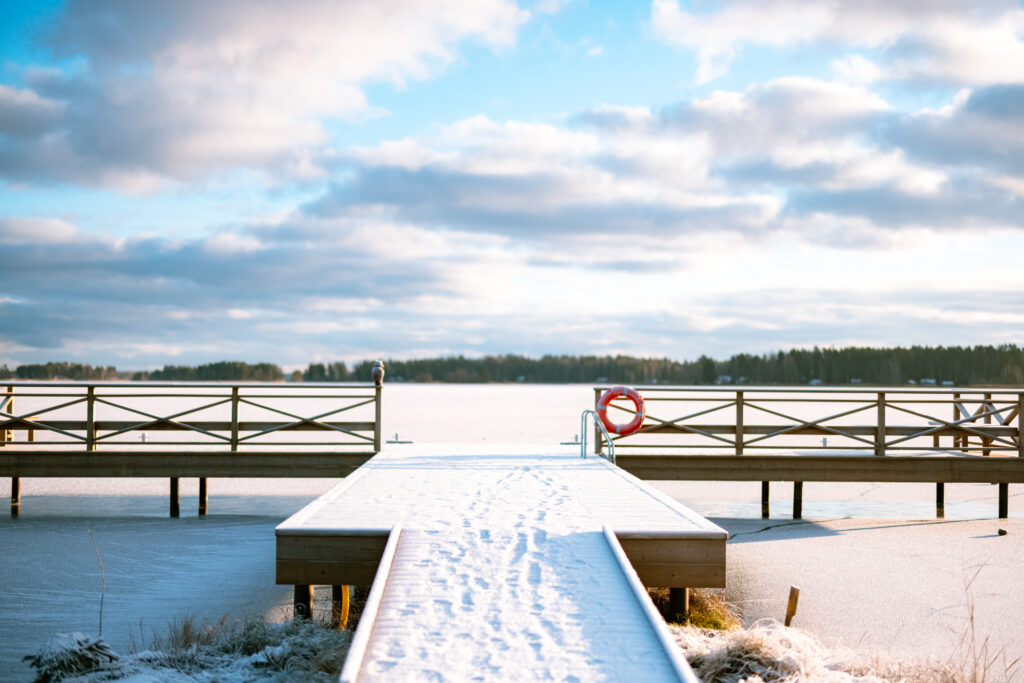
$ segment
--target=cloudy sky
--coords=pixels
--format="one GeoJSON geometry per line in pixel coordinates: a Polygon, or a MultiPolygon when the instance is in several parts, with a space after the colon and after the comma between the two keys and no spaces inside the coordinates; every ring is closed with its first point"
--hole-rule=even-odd
{"type": "Polygon", "coordinates": [[[1024,330],[1024,6],[1020,2],[891,0],[608,3],[578,0],[391,1],[28,0],[0,5],[0,365],[61,360],[135,368],[230,359],[276,362],[289,369],[314,361],[466,354],[624,353],[684,359],[810,346],[1023,343],[1024,330]]]}

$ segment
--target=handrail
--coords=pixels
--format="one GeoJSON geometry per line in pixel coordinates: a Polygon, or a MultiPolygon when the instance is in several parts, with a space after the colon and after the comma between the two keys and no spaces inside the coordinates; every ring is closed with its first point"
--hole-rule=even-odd
{"type": "Polygon", "coordinates": [[[15,431],[28,431],[32,451],[54,447],[60,450],[77,448],[91,451],[105,447],[151,450],[161,446],[186,446],[196,450],[216,449],[237,452],[241,445],[268,448],[295,446],[306,448],[364,448],[378,453],[381,448],[381,384],[288,383],[212,382],[46,382],[3,381],[0,390],[5,409],[0,414],[0,432],[5,438],[15,431]],[[146,431],[160,432],[161,438],[147,438],[146,431]],[[289,439],[292,432],[304,432],[300,440],[289,439]],[[14,411],[15,395],[21,411],[14,411]]]}
{"type": "MultiPolygon", "coordinates": [[[[992,389],[877,387],[868,388],[826,387],[705,387],[660,385],[640,388],[650,408],[642,428],[632,435],[613,437],[618,446],[629,449],[727,450],[740,455],[759,449],[788,449],[834,451],[862,450],[879,456],[901,452],[974,453],[1024,456],[1024,388],[992,389]],[[952,444],[940,444],[939,438],[952,438],[952,444]]],[[[597,384],[594,388],[596,404],[605,387],[597,384]]],[[[612,409],[629,411],[613,404],[612,409]]]]}
{"type": "Polygon", "coordinates": [[[614,444],[608,432],[598,414],[593,410],[586,409],[582,412],[581,419],[581,458],[586,458],[587,446],[587,438],[586,419],[588,414],[592,416],[595,423],[600,429],[608,446],[608,457],[604,456],[603,451],[598,451],[598,455],[607,459],[613,464],[615,464],[615,459],[614,444]]]}

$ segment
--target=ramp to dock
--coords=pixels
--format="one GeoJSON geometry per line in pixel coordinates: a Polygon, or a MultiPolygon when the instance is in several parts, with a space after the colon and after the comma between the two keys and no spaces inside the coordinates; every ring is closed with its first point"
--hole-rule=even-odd
{"type": "Polygon", "coordinates": [[[724,585],[726,532],[601,458],[581,458],[578,451],[515,447],[476,448],[435,446],[387,449],[340,484],[277,528],[278,584],[374,584],[342,676],[343,680],[459,680],[472,678],[530,680],[694,680],[642,586],[696,587],[724,585]]]}

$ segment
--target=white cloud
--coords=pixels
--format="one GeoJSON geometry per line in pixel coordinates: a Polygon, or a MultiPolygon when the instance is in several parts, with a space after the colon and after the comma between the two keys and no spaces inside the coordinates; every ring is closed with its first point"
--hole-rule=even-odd
{"type": "Polygon", "coordinates": [[[306,177],[319,172],[309,150],[327,143],[325,121],[377,115],[362,89],[370,82],[388,81],[401,88],[407,80],[431,78],[456,59],[458,45],[467,39],[482,42],[497,50],[514,45],[519,27],[530,15],[508,0],[488,0],[467,4],[453,0],[423,4],[401,2],[341,3],[324,0],[205,3],[198,0],[151,4],[105,2],[67,2],[48,36],[58,56],[82,58],[79,72],[34,72],[31,90],[0,89],[0,125],[35,134],[4,156],[0,147],[0,173],[16,179],[53,179],[147,191],[171,179],[188,180],[233,167],[267,168],[306,177]],[[30,114],[45,113],[45,125],[29,126],[30,114]],[[18,116],[3,115],[13,108],[18,116]]]}
{"type": "Polygon", "coordinates": [[[859,54],[853,54],[842,59],[834,60],[831,64],[832,69],[840,79],[855,84],[866,85],[880,80],[883,76],[883,71],[875,62],[859,54]]]}
{"type": "Polygon", "coordinates": [[[73,242],[80,238],[81,234],[76,226],[62,219],[48,218],[0,218],[0,243],[13,244],[64,244],[73,242]]]}
{"type": "Polygon", "coordinates": [[[257,238],[250,235],[242,235],[232,232],[219,232],[205,239],[203,243],[204,250],[211,254],[226,255],[238,253],[250,253],[266,249],[265,245],[257,238]]]}
{"type": "Polygon", "coordinates": [[[604,46],[594,46],[587,49],[585,53],[586,57],[601,57],[604,53],[604,46]]]}
{"type": "Polygon", "coordinates": [[[707,83],[725,74],[744,44],[779,47],[822,41],[838,45],[877,50],[882,58],[877,66],[862,56],[851,56],[832,64],[844,79],[862,83],[885,78],[930,79],[944,82],[985,84],[1024,81],[1019,65],[1024,62],[1024,10],[1012,0],[969,1],[960,0],[938,3],[903,2],[887,0],[806,3],[793,0],[739,0],[719,5],[707,12],[682,10],[678,0],[653,0],[650,16],[656,35],[666,43],[694,50],[698,56],[697,83],[707,83]]]}

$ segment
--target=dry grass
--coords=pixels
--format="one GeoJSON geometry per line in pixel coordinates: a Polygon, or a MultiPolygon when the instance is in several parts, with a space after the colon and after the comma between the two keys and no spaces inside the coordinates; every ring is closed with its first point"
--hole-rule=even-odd
{"type": "Polygon", "coordinates": [[[687,614],[673,612],[669,603],[669,588],[648,588],[648,593],[655,605],[668,623],[713,630],[727,630],[737,628],[741,625],[737,609],[725,601],[722,592],[709,589],[690,589],[690,608],[687,614]]]}

